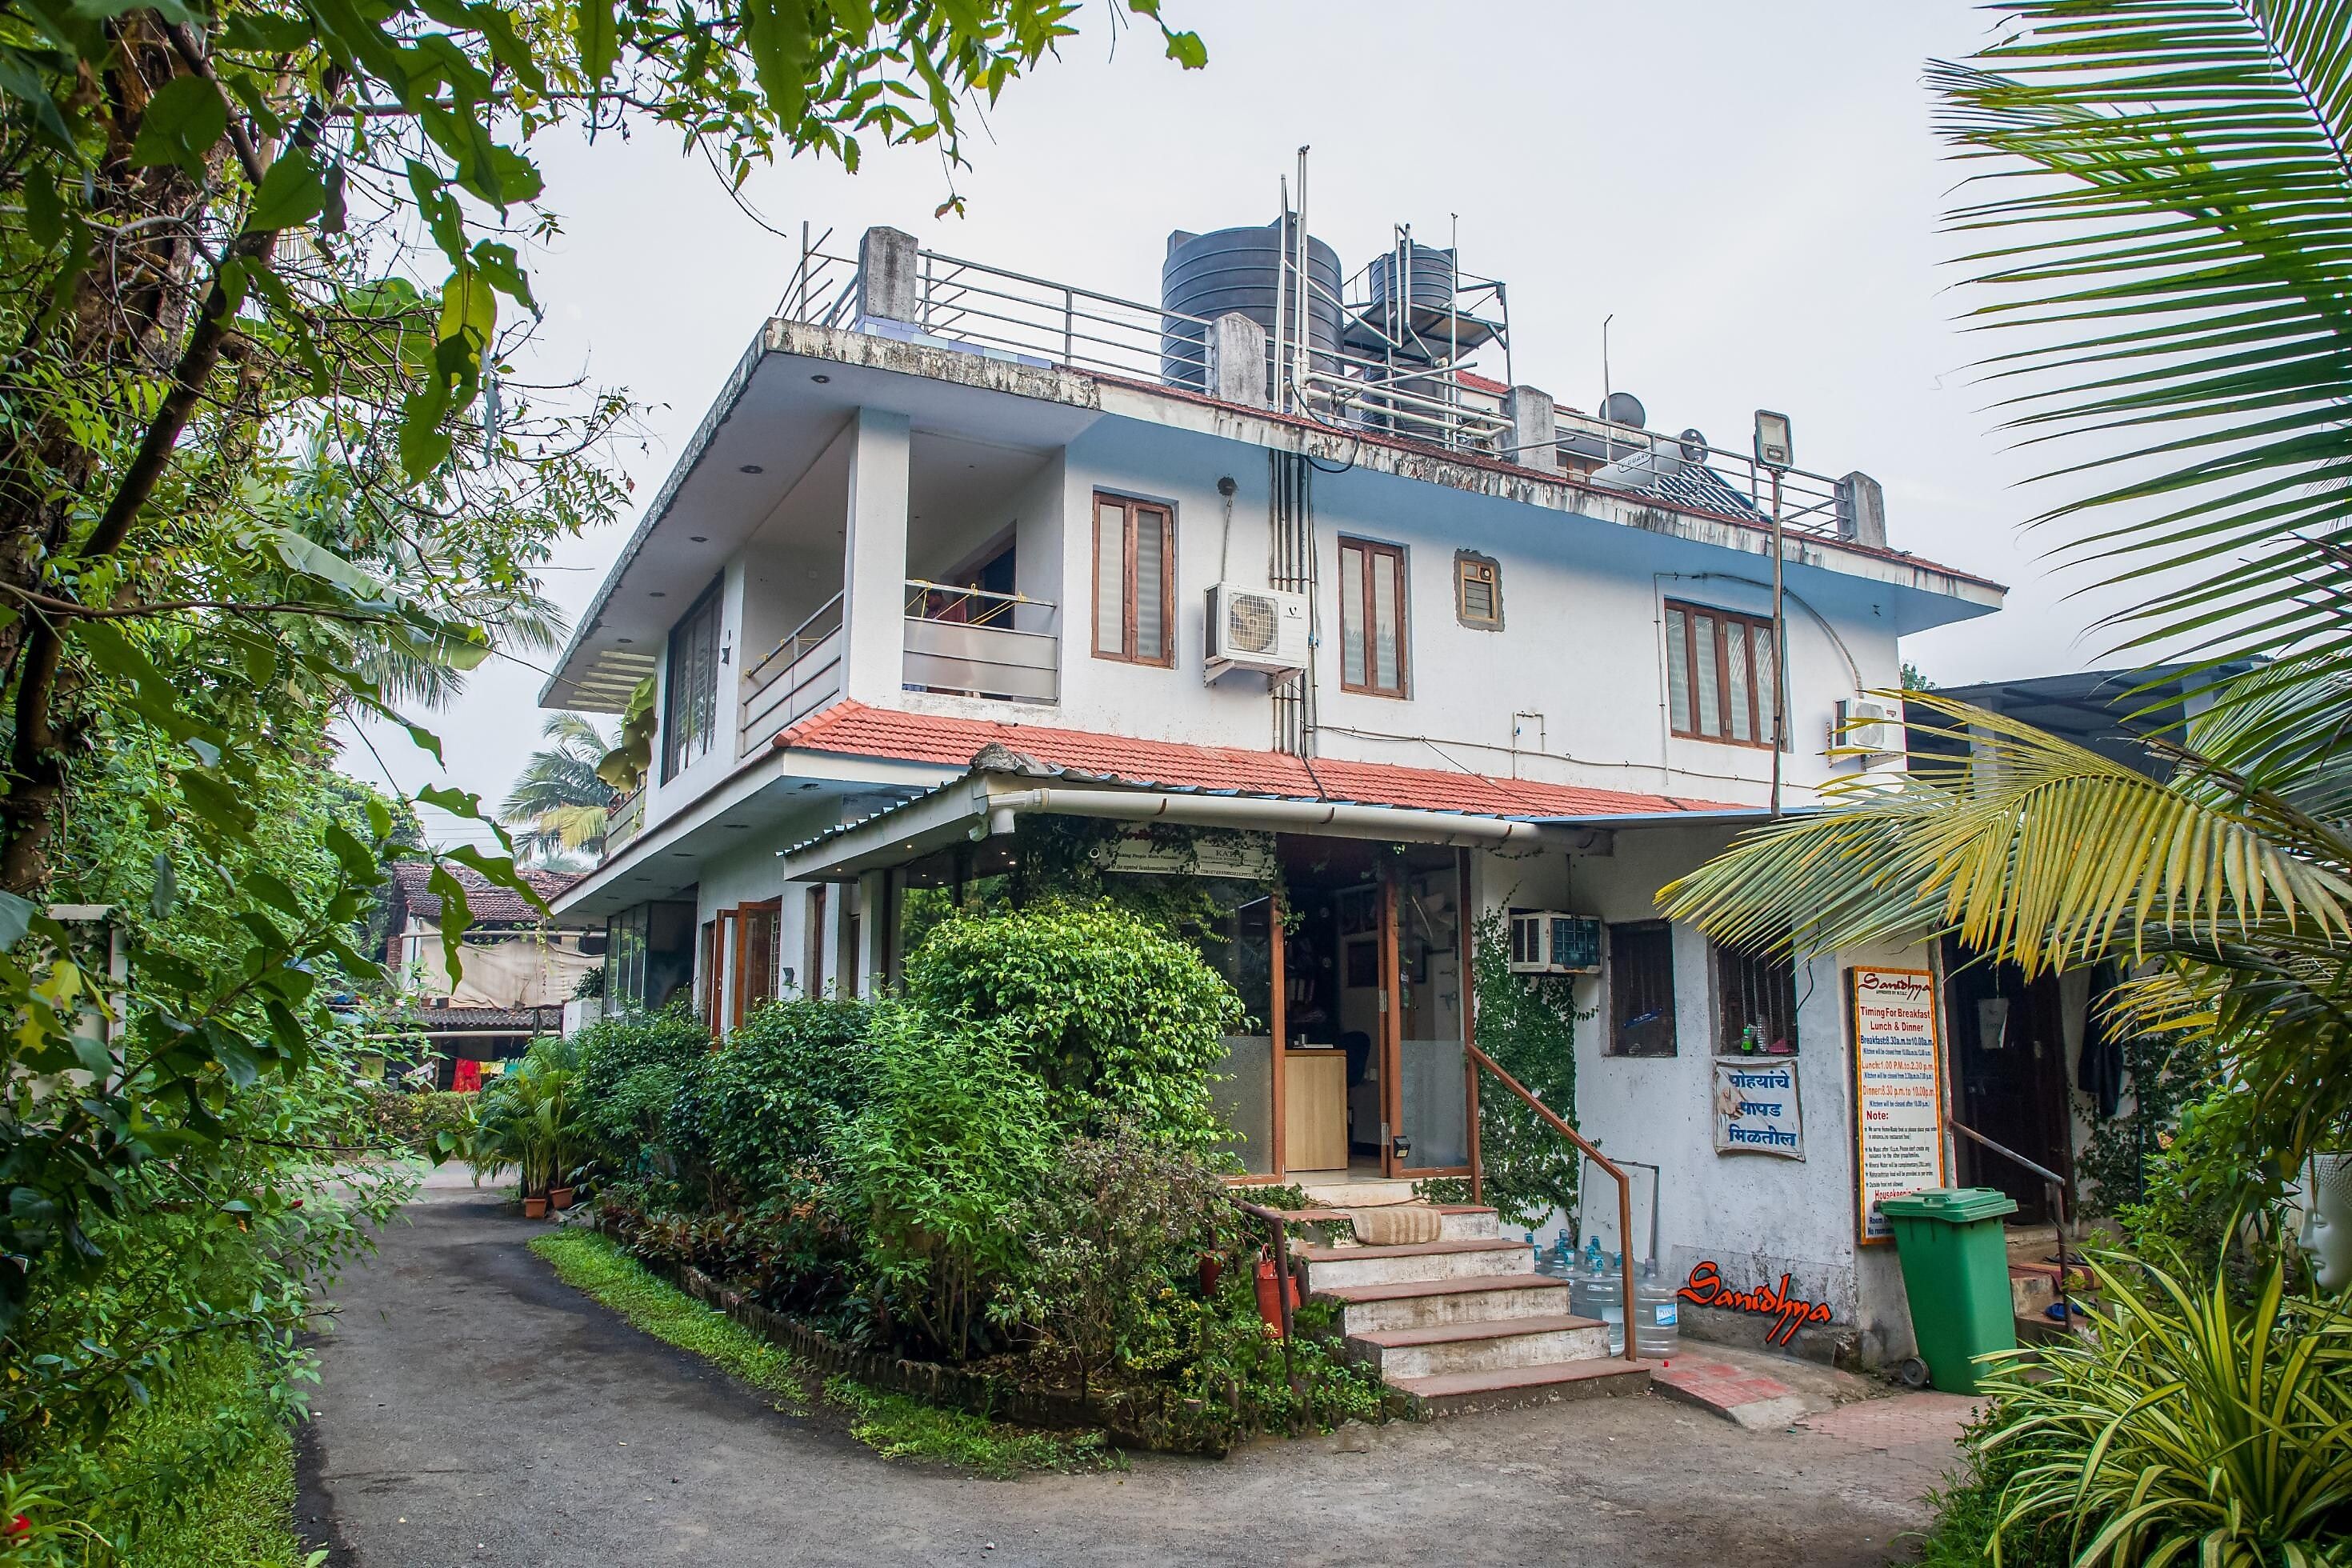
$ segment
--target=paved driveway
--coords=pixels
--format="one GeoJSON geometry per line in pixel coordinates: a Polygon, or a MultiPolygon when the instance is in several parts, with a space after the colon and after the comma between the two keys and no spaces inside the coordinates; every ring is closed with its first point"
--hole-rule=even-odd
{"type": "Polygon", "coordinates": [[[522,1245],[538,1228],[509,1217],[491,1194],[429,1190],[383,1237],[381,1256],[340,1286],[338,1327],[323,1340],[319,1417],[303,1436],[300,1511],[338,1568],[464,1568],[467,1565],[992,1563],[1539,1563],[1675,1565],[1745,1562],[1859,1566],[1905,1559],[1892,1538],[1922,1521],[1914,1499],[1951,1460],[1949,1411],[1899,1400],[1844,1407],[1814,1430],[1754,1433],[1658,1397],[1623,1398],[1254,1446],[1221,1462],[1139,1455],[1130,1473],[987,1481],[877,1458],[822,1418],[791,1419],[698,1360],[638,1333],[561,1283],[522,1245]]]}

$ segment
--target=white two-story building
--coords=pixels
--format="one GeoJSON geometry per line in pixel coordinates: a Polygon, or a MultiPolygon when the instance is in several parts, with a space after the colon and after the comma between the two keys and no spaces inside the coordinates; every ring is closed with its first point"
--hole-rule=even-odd
{"type": "MultiPolygon", "coordinates": [[[[1630,397],[1586,416],[1512,379],[1500,293],[1408,237],[1349,279],[1327,247],[1277,225],[1171,238],[1163,300],[1141,305],[927,252],[896,230],[869,230],[854,258],[807,258],[782,314],[762,325],[616,563],[541,697],[546,707],[615,712],[650,675],[661,716],[651,770],[604,864],[562,896],[561,918],[609,929],[610,1005],[656,1004],[688,987],[721,1031],[763,997],[887,984],[915,890],[966,889],[1005,871],[1033,821],[1115,823],[1097,847],[1115,871],[1216,877],[1236,888],[1220,958],[1257,1018],[1233,1047],[1223,1096],[1249,1170],[1295,1178],[1467,1173],[1475,1142],[1465,999],[1473,921],[1485,910],[1559,911],[1529,961],[1579,974],[1578,1121],[1609,1152],[1657,1165],[1662,1263],[1680,1277],[1705,1260],[1730,1285],[1790,1280],[1865,1352],[1901,1351],[1909,1335],[1890,1247],[1871,1247],[1850,993],[1857,966],[1927,967],[1916,953],[1825,953],[1793,966],[1750,960],[1657,921],[1653,895],[1768,813],[1862,763],[1832,738],[1871,691],[1897,685],[1900,636],[1997,609],[2000,587],[1890,547],[1878,485],[1858,471],[1835,479],[1649,430],[1630,397]],[[1779,1118],[1728,1141],[1722,1060],[1755,1057],[1789,1086],[1779,1118]],[[1151,824],[1223,830],[1179,867],[1151,824]],[[1785,668],[1785,728],[1774,747],[1775,672],[1785,668]]],[[[1614,1200],[1595,1204],[1587,1226],[1617,1245],[1614,1200]]]]}

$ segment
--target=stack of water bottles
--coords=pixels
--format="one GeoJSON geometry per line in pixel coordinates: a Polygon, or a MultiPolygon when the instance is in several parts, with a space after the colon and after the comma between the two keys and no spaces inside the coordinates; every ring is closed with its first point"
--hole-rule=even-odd
{"type": "MultiPolygon", "coordinates": [[[[1571,1310],[1577,1316],[1603,1322],[1609,1329],[1611,1354],[1623,1353],[1625,1314],[1622,1255],[1603,1250],[1597,1237],[1589,1238],[1581,1255],[1565,1253],[1566,1236],[1561,1234],[1562,1275],[1571,1286],[1571,1310]]],[[[1654,1258],[1644,1264],[1635,1289],[1636,1353],[1647,1360],[1665,1361],[1678,1352],[1678,1294],[1654,1258]]]]}

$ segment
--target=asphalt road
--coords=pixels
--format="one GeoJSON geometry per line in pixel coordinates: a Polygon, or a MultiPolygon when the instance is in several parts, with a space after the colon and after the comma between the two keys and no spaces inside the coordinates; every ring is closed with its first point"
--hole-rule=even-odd
{"type": "Polygon", "coordinates": [[[336,1288],[336,1326],[320,1340],[323,1382],[301,1445],[299,1516],[336,1568],[468,1568],[472,1565],[951,1563],[1575,1563],[1580,1568],[1762,1563],[1835,1567],[1906,1561],[1895,1537],[1923,1521],[1916,1498],[1951,1460],[1948,1431],[1893,1418],[1849,1425],[1847,1436],[1805,1430],[1754,1433],[1658,1397],[1624,1398],[1254,1445],[1223,1461],[1138,1455],[1129,1475],[1045,1476],[1002,1483],[877,1458],[824,1417],[791,1418],[701,1362],[639,1333],[560,1282],[522,1244],[540,1228],[510,1216],[494,1194],[429,1190],[383,1238],[381,1255],[336,1288]]]}

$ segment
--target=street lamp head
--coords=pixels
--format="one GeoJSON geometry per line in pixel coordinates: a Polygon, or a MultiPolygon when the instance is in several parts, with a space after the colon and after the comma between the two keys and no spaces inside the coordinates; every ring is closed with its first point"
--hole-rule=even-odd
{"type": "Polygon", "coordinates": [[[1793,465],[1790,420],[1786,415],[1760,409],[1755,415],[1754,449],[1756,461],[1764,468],[1784,471],[1793,465]]]}

